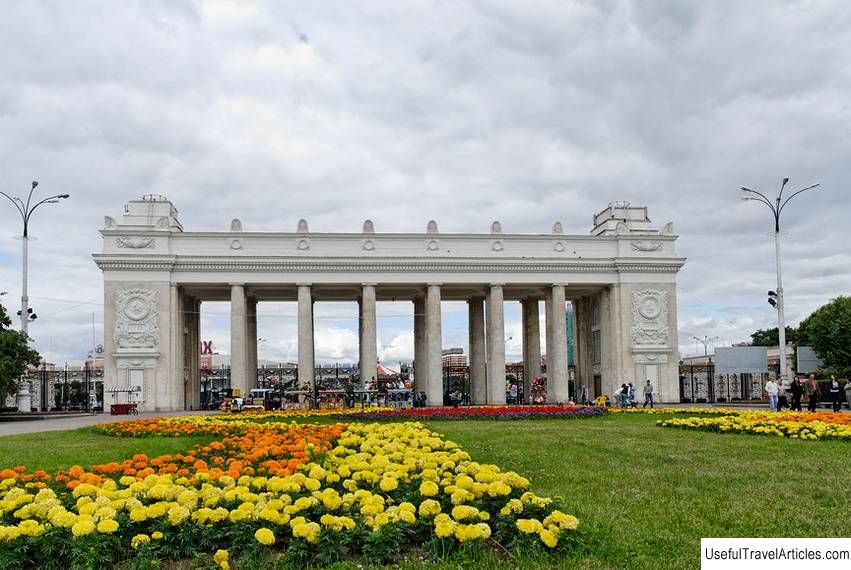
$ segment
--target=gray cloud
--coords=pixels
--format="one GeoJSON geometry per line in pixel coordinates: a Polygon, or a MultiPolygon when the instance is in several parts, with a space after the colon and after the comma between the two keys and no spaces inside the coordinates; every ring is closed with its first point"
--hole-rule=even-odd
{"type": "MultiPolygon", "coordinates": [[[[795,322],[837,294],[848,293],[851,263],[843,235],[847,232],[851,65],[851,13],[843,2],[646,2],[306,3],[197,2],[29,3],[6,6],[0,28],[0,183],[4,192],[24,193],[36,177],[43,192],[70,192],[74,198],[34,217],[30,293],[41,317],[31,331],[40,349],[61,361],[80,357],[89,347],[92,311],[100,321],[101,276],[89,256],[99,249],[102,215],[118,215],[124,202],[145,193],[162,193],[174,201],[188,230],[224,229],[235,215],[251,230],[291,229],[305,216],[314,230],[358,230],[363,219],[374,218],[378,231],[420,231],[435,217],[444,231],[486,231],[491,220],[500,218],[506,231],[543,232],[558,218],[575,234],[590,230],[590,214],[619,198],[647,206],[655,224],[675,220],[679,252],[690,259],[681,275],[678,296],[683,347],[692,333],[743,341],[754,328],[770,326],[775,316],[763,297],[775,285],[770,216],[759,204],[738,202],[737,187],[746,185],[774,192],[784,175],[797,186],[821,181],[823,189],[794,201],[784,216],[784,270],[789,316],[795,322]]],[[[10,291],[2,300],[15,312],[20,280],[15,212],[7,206],[0,209],[0,289],[10,291]]],[[[379,322],[382,351],[403,358],[411,334],[395,318],[379,322]]],[[[327,358],[355,359],[348,322],[328,324],[327,358]]],[[[293,334],[286,318],[269,317],[270,351],[284,359],[293,334]]],[[[447,307],[448,342],[465,342],[463,307],[447,307]]],[[[227,320],[217,319],[211,305],[207,337],[227,339],[227,320]]],[[[507,330],[517,326],[517,315],[507,319],[507,330]]]]}

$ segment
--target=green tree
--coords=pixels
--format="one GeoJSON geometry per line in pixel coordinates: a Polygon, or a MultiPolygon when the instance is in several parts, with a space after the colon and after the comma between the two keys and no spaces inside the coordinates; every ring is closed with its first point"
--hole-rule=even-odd
{"type": "Polygon", "coordinates": [[[8,396],[18,392],[18,378],[25,373],[27,365],[37,366],[40,361],[40,355],[28,346],[28,340],[25,334],[11,328],[12,322],[4,307],[0,304],[0,403],[8,396]]]}
{"type": "Polygon", "coordinates": [[[824,363],[823,371],[848,378],[851,373],[851,297],[840,296],[818,309],[801,322],[799,329],[799,344],[811,346],[824,363]]]}
{"type": "MultiPolygon", "coordinates": [[[[761,329],[751,334],[752,342],[752,346],[759,346],[774,347],[779,346],[779,331],[778,327],[767,329],[761,329]]],[[[798,329],[786,325],[786,344],[798,344],[798,329]]]]}

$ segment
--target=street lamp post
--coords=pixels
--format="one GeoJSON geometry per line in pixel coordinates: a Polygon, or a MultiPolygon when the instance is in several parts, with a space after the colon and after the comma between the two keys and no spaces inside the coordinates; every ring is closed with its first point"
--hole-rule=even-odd
{"type": "Polygon", "coordinates": [[[769,290],[769,302],[778,310],[779,359],[779,374],[781,383],[785,380],[787,375],[786,364],[785,317],[784,311],[785,301],[782,280],[781,249],[780,242],[780,226],[779,222],[782,211],[793,198],[807,190],[817,188],[820,184],[814,184],[795,191],[783,201],[783,192],[790,178],[784,177],[782,183],[780,191],[773,203],[762,193],[746,187],[740,187],[744,193],[742,200],[760,202],[768,206],[774,216],[775,226],[775,245],[777,288],[776,293],[769,290]]]}
{"type": "Polygon", "coordinates": [[[693,339],[703,344],[704,348],[704,355],[707,356],[708,354],[708,345],[716,340],[721,340],[717,336],[709,338],[706,334],[703,339],[696,336],[692,336],[693,339]]]}
{"type": "Polygon", "coordinates": [[[38,185],[38,181],[33,181],[31,189],[25,203],[20,197],[12,197],[2,191],[0,194],[9,200],[16,208],[21,216],[23,225],[22,242],[22,286],[21,309],[20,315],[21,319],[21,331],[27,334],[29,321],[35,319],[35,315],[30,315],[31,310],[28,305],[27,285],[28,273],[28,248],[29,234],[28,230],[31,217],[35,210],[43,204],[56,203],[60,200],[69,198],[70,194],[61,194],[48,197],[32,205],[32,196],[34,191],[38,185]]]}
{"type": "MultiPolygon", "coordinates": [[[[13,197],[3,192],[0,193],[13,204],[21,216],[23,225],[22,240],[22,290],[20,315],[21,321],[21,331],[28,336],[28,323],[36,318],[36,314],[31,314],[31,310],[28,305],[28,294],[27,290],[28,278],[28,260],[29,222],[35,210],[44,204],[56,203],[63,199],[69,198],[70,194],[60,194],[48,197],[34,204],[32,202],[33,193],[38,185],[38,181],[33,181],[26,202],[18,197],[13,197]]],[[[25,386],[20,396],[29,397],[25,386]]],[[[19,398],[19,411],[22,406],[22,398],[19,398]]],[[[22,407],[29,408],[25,403],[22,407]]],[[[20,411],[31,411],[28,409],[20,411]]]]}

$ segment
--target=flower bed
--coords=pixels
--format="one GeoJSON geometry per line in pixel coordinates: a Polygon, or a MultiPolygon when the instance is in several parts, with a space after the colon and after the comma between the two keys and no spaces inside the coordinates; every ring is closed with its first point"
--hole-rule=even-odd
{"type": "Polygon", "coordinates": [[[674,418],[656,421],[658,426],[726,433],[741,433],[778,436],[792,439],[819,440],[831,439],[851,441],[851,415],[836,413],[821,412],[816,413],[786,412],[739,411],[718,417],[700,417],[674,418]]]}
{"type": "Polygon", "coordinates": [[[256,565],[278,554],[291,564],[300,565],[363,557],[373,562],[388,562],[413,549],[432,557],[460,548],[496,547],[501,551],[566,548],[579,520],[558,510],[556,502],[531,493],[528,480],[516,473],[475,462],[458,445],[417,423],[311,425],[291,423],[264,423],[268,414],[253,416],[199,416],[129,421],[99,426],[104,433],[123,436],[205,434],[221,435],[221,439],[173,456],[149,457],[142,455],[85,469],[78,466],[52,475],[42,472],[31,473],[23,466],[0,471],[0,567],[108,567],[133,555],[139,567],[156,565],[158,560],[182,560],[207,552],[214,564],[227,569],[235,558],[256,565]]]}
{"type": "Polygon", "coordinates": [[[740,413],[740,410],[724,408],[704,407],[678,408],[629,408],[611,407],[607,410],[613,413],[636,414],[667,415],[671,414],[682,415],[686,414],[691,415],[708,415],[713,416],[734,415],[740,413]]]}
{"type": "Polygon", "coordinates": [[[416,408],[404,410],[366,410],[350,415],[346,413],[338,413],[336,417],[340,419],[414,419],[418,420],[465,419],[486,419],[509,420],[535,418],[580,418],[601,416],[607,413],[605,408],[589,406],[566,406],[544,405],[526,406],[512,405],[510,406],[476,406],[466,407],[416,408]]]}

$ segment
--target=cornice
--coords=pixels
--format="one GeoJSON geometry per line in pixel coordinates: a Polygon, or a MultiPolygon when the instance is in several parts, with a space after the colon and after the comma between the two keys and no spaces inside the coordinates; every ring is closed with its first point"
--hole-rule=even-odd
{"type": "Polygon", "coordinates": [[[172,256],[160,258],[118,257],[106,255],[94,255],[95,262],[101,270],[118,271],[242,272],[249,273],[269,272],[304,273],[463,273],[486,272],[546,273],[561,272],[586,273],[626,273],[633,272],[656,273],[677,273],[684,263],[684,259],[621,262],[608,259],[594,260],[549,260],[503,259],[480,260],[462,259],[453,260],[407,259],[365,259],[343,258],[313,259],[281,259],[244,257],[228,259],[224,258],[183,258],[172,256]]]}
{"type": "Polygon", "coordinates": [[[100,234],[106,237],[135,236],[168,237],[177,240],[185,240],[215,238],[289,239],[293,240],[302,239],[329,240],[350,239],[354,241],[365,239],[375,240],[394,239],[428,240],[433,239],[464,239],[488,241],[493,239],[508,240],[575,241],[587,242],[640,240],[669,241],[676,241],[679,235],[669,234],[649,234],[631,233],[615,235],[568,234],[502,233],[498,234],[484,233],[424,233],[398,232],[375,233],[345,232],[336,233],[328,232],[271,232],[252,231],[232,232],[228,231],[212,232],[188,232],[149,228],[141,229],[121,228],[123,229],[101,229],[100,234]]]}

